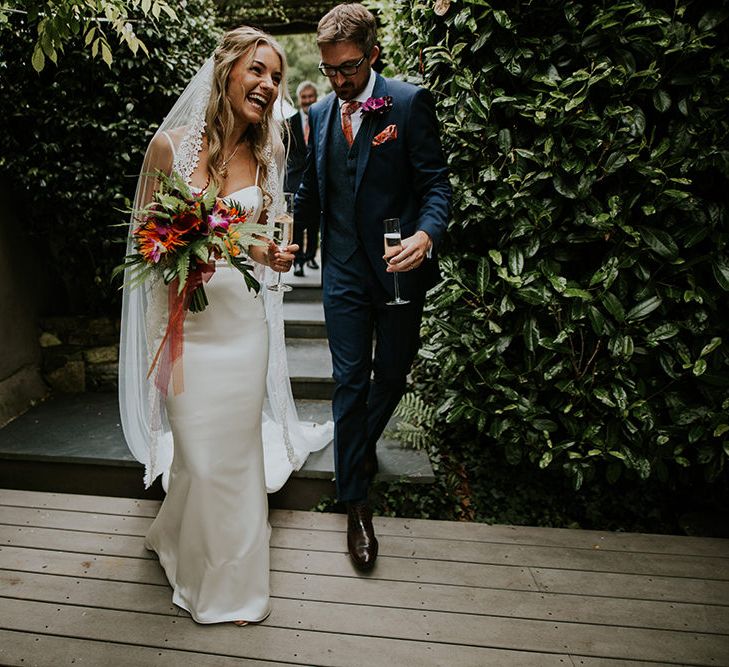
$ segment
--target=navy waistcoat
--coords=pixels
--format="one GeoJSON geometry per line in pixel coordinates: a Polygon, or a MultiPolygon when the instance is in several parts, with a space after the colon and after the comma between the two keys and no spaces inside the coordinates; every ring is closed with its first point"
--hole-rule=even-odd
{"type": "Polygon", "coordinates": [[[360,140],[364,133],[359,131],[351,148],[348,146],[342,130],[339,113],[334,113],[329,131],[326,175],[327,181],[326,232],[324,243],[325,250],[342,262],[347,261],[359,246],[355,217],[354,187],[360,140]]]}

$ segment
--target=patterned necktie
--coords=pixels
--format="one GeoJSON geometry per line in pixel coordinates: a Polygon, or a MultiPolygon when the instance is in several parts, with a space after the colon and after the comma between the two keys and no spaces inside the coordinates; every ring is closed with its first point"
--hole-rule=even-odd
{"type": "Polygon", "coordinates": [[[351,115],[361,107],[361,103],[357,101],[347,101],[342,104],[341,111],[341,122],[343,133],[348,144],[351,148],[354,140],[351,120],[351,115]]]}
{"type": "Polygon", "coordinates": [[[308,114],[304,114],[303,125],[303,132],[304,144],[308,144],[309,136],[309,125],[308,114]]]}

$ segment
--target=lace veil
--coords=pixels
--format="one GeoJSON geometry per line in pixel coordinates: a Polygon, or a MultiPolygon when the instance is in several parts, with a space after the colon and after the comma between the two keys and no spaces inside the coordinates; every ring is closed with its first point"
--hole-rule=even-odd
{"type": "MultiPolygon", "coordinates": [[[[144,481],[147,488],[161,473],[165,490],[172,460],[174,445],[162,398],[152,378],[146,378],[154,354],[167,324],[167,291],[161,280],[150,279],[144,285],[123,291],[120,345],[119,378],[119,398],[122,429],[130,451],[145,468],[144,481]]],[[[267,488],[270,493],[279,489],[293,471],[299,469],[310,452],[323,448],[332,439],[333,427],[331,422],[321,425],[299,421],[290,386],[284,336],[283,293],[266,290],[263,286],[258,298],[263,298],[269,331],[269,366],[266,380],[268,400],[263,416],[263,438],[267,488]]],[[[160,126],[148,147],[136,188],[134,210],[139,210],[150,200],[156,186],[153,169],[164,165],[165,170],[176,170],[188,183],[198,161],[205,125],[205,111],[211,90],[213,75],[213,60],[211,56],[192,79],[160,126]]],[[[283,207],[283,178],[285,166],[285,153],[280,134],[280,123],[272,118],[272,130],[264,151],[268,173],[262,187],[268,202],[268,221],[272,223],[275,216],[283,207]]],[[[256,264],[256,278],[264,285],[277,275],[267,267],[256,264]]],[[[132,230],[136,221],[130,218],[127,253],[133,252],[132,230]]]]}

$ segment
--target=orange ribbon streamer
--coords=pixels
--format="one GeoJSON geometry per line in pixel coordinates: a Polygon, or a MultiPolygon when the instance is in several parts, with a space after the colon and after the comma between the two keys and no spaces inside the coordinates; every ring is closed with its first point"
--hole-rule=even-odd
{"type": "Polygon", "coordinates": [[[167,397],[170,380],[172,378],[174,396],[184,391],[183,370],[181,362],[184,346],[184,323],[194,291],[210,280],[215,270],[215,261],[199,266],[189,274],[183,290],[179,293],[179,280],[175,279],[168,286],[168,303],[169,315],[167,328],[148,371],[147,378],[148,380],[158,364],[158,368],[155,380],[155,385],[163,396],[167,397]]]}

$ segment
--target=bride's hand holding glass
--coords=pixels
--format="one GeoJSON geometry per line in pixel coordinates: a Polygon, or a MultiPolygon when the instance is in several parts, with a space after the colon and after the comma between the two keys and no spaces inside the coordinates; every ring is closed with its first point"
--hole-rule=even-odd
{"type": "Polygon", "coordinates": [[[276,244],[273,240],[268,240],[267,255],[268,264],[271,269],[279,273],[285,273],[290,270],[294,260],[295,254],[299,249],[298,244],[287,245],[283,249],[276,244]]]}
{"type": "Polygon", "coordinates": [[[292,266],[294,255],[299,246],[291,243],[293,235],[294,217],[294,193],[286,192],[283,195],[284,210],[278,212],[273,221],[272,233],[273,237],[271,240],[280,252],[275,253],[269,248],[269,259],[275,261],[284,261],[285,269],[278,268],[273,264],[269,265],[278,273],[277,282],[267,285],[267,289],[273,291],[287,292],[292,290],[291,286],[281,282],[281,274],[287,272],[292,266]]]}

